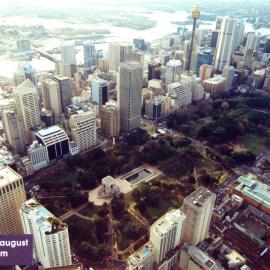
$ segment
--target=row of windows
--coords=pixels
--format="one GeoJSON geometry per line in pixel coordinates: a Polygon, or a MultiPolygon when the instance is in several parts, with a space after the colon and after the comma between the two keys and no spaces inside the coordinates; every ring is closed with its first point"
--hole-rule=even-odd
{"type": "Polygon", "coordinates": [[[18,188],[19,186],[23,185],[23,180],[21,179],[19,180],[14,182],[0,189],[0,196],[4,195],[6,193],[13,190],[14,189],[18,188]]]}

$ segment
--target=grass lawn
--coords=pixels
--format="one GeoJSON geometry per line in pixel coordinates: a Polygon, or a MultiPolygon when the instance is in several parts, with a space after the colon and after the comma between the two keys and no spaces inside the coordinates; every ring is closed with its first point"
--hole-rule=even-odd
{"type": "Polygon", "coordinates": [[[146,230],[142,224],[135,218],[130,214],[126,212],[119,218],[114,220],[114,224],[116,235],[116,241],[118,249],[119,251],[124,250],[128,247],[145,233],[146,233],[146,230]],[[136,229],[132,230],[133,226],[136,229]],[[127,229],[130,228],[131,230],[127,229]]]}
{"type": "Polygon", "coordinates": [[[155,206],[147,206],[141,214],[151,223],[152,223],[162,216],[168,211],[171,209],[178,208],[181,206],[182,202],[181,202],[177,199],[172,197],[170,198],[159,198],[156,202],[155,206]]]}
{"type": "Polygon", "coordinates": [[[246,134],[243,139],[243,143],[246,149],[247,149],[252,152],[256,155],[259,155],[264,149],[265,148],[264,143],[264,138],[261,138],[252,134],[246,134]]]}

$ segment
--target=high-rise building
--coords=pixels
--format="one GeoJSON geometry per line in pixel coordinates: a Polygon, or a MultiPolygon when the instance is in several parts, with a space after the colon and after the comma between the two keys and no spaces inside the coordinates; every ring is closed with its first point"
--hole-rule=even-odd
{"type": "Polygon", "coordinates": [[[16,104],[18,111],[19,120],[21,121],[24,132],[24,136],[27,143],[31,143],[32,139],[31,134],[31,129],[40,126],[41,123],[40,114],[39,104],[37,90],[34,84],[28,79],[27,79],[15,89],[15,96],[16,104]]]}
{"type": "Polygon", "coordinates": [[[231,57],[236,45],[237,35],[237,19],[229,17],[225,17],[222,22],[219,37],[218,36],[217,48],[215,58],[215,68],[222,71],[225,66],[226,65],[230,65],[230,63],[231,57]]]}
{"type": "Polygon", "coordinates": [[[56,119],[59,120],[60,117],[62,113],[62,109],[61,98],[59,83],[51,79],[46,79],[41,82],[42,86],[42,91],[43,105],[46,110],[52,110],[54,113],[56,119]]]}
{"type": "Polygon", "coordinates": [[[65,65],[76,65],[76,50],[75,45],[73,41],[66,41],[61,44],[61,57],[64,64],[65,65]]]}
{"type": "Polygon", "coordinates": [[[211,36],[210,47],[212,48],[216,48],[219,34],[219,31],[215,30],[216,31],[213,31],[211,36]]]}
{"type": "Polygon", "coordinates": [[[228,89],[232,88],[235,78],[236,69],[232,66],[225,66],[223,70],[223,71],[222,75],[226,78],[225,89],[226,90],[230,90],[228,89]]]}
{"type": "Polygon", "coordinates": [[[99,113],[102,106],[105,105],[108,100],[108,82],[105,80],[98,78],[97,78],[93,80],[91,84],[91,90],[92,96],[91,94],[92,100],[92,101],[96,102],[99,106],[99,113]]]}
{"type": "Polygon", "coordinates": [[[94,112],[93,111],[89,111],[85,112],[83,111],[79,111],[75,114],[74,114],[70,117],[69,124],[71,129],[71,133],[73,141],[78,145],[79,151],[83,151],[88,149],[96,144],[96,117],[94,112]]]}
{"type": "Polygon", "coordinates": [[[103,131],[105,136],[108,137],[118,137],[120,134],[120,109],[117,103],[111,100],[102,106],[100,115],[101,119],[101,128],[103,131]]]}
{"type": "Polygon", "coordinates": [[[247,38],[245,48],[245,53],[249,50],[255,51],[259,48],[260,40],[261,37],[255,33],[253,32],[249,32],[247,36],[247,38]]]}
{"type": "Polygon", "coordinates": [[[205,252],[204,252],[199,248],[189,243],[186,243],[183,247],[181,251],[180,257],[180,261],[179,265],[181,270],[214,270],[212,269],[219,270],[226,270],[205,252]]]}
{"type": "Polygon", "coordinates": [[[190,83],[186,80],[182,80],[184,81],[173,83],[168,85],[168,92],[174,94],[177,100],[179,108],[180,107],[185,107],[191,104],[192,102],[192,92],[189,88],[187,84],[189,84],[190,83]]]}
{"type": "Polygon", "coordinates": [[[49,162],[48,152],[46,146],[40,143],[37,142],[39,141],[33,141],[33,142],[29,147],[27,151],[28,153],[29,159],[31,163],[32,171],[37,171],[48,166],[49,162]]]}
{"type": "Polygon", "coordinates": [[[168,84],[176,82],[180,80],[180,77],[182,69],[182,64],[180,60],[171,60],[167,63],[166,70],[165,79],[165,83],[168,84]]]}
{"type": "Polygon", "coordinates": [[[69,143],[69,139],[65,131],[59,127],[57,126],[51,126],[51,127],[39,130],[40,131],[35,132],[35,136],[38,143],[44,145],[46,148],[48,156],[49,162],[51,164],[55,162],[57,160],[65,158],[69,156],[70,154],[69,143]]]}
{"type": "Polygon", "coordinates": [[[35,261],[40,263],[44,268],[65,266],[72,264],[69,237],[68,228],[67,224],[63,223],[58,219],[50,212],[43,206],[33,199],[30,199],[22,204],[20,208],[21,221],[23,225],[24,233],[29,234],[33,234],[33,257],[35,261]]]}
{"type": "Polygon", "coordinates": [[[19,211],[21,204],[26,200],[26,196],[22,177],[10,167],[6,166],[0,168],[0,221],[1,219],[0,226],[0,234],[18,234],[23,233],[22,223],[21,223],[19,211]]]}
{"type": "Polygon", "coordinates": [[[178,209],[173,209],[160,218],[154,223],[150,226],[150,241],[152,242],[154,249],[154,260],[158,265],[164,259],[168,252],[174,249],[179,245],[183,235],[183,228],[185,223],[186,215],[178,209]]]}
{"type": "Polygon", "coordinates": [[[118,71],[118,70],[120,63],[120,44],[118,42],[114,42],[109,44],[109,70],[112,71],[118,71]]]}
{"type": "Polygon", "coordinates": [[[188,243],[196,245],[203,240],[208,236],[209,229],[215,202],[216,195],[208,190],[204,187],[200,187],[184,199],[183,207],[182,209],[186,216],[186,219],[184,229],[184,233],[183,240],[188,243]]]}
{"type": "Polygon", "coordinates": [[[94,41],[88,40],[83,43],[84,62],[84,67],[86,70],[91,68],[92,67],[97,65],[97,61],[96,54],[95,46],[93,42],[94,41]]]}
{"type": "Polygon", "coordinates": [[[58,76],[53,76],[53,80],[55,80],[59,85],[61,101],[62,108],[62,112],[65,112],[66,107],[70,105],[72,96],[73,95],[74,87],[69,78],[68,77],[58,76]]]}
{"type": "Polygon", "coordinates": [[[224,18],[220,16],[217,16],[216,19],[216,25],[215,29],[219,31],[220,29],[221,31],[221,26],[224,18]]]}
{"type": "Polygon", "coordinates": [[[121,64],[120,69],[120,75],[119,96],[120,106],[121,128],[123,131],[128,133],[132,130],[140,126],[141,116],[142,89],[143,81],[143,70],[140,65],[130,64],[121,64]]]}
{"type": "Polygon", "coordinates": [[[265,78],[264,82],[263,89],[267,91],[270,91],[270,69],[268,66],[265,71],[265,78]]]}
{"type": "Polygon", "coordinates": [[[26,150],[24,136],[22,127],[17,115],[14,111],[8,110],[4,110],[2,113],[2,119],[4,130],[6,137],[6,139],[9,144],[13,148],[16,153],[20,154],[24,154],[26,150]]]}
{"type": "Polygon", "coordinates": [[[200,69],[200,79],[203,81],[212,77],[214,73],[215,67],[211,65],[207,65],[205,64],[201,66],[200,69]]]}
{"type": "Polygon", "coordinates": [[[209,93],[212,97],[214,97],[219,96],[223,91],[224,93],[226,82],[226,78],[220,75],[218,75],[216,76],[208,79],[203,82],[203,86],[205,90],[205,92],[209,93]]]}
{"type": "Polygon", "coordinates": [[[203,51],[197,53],[196,61],[196,65],[195,72],[198,76],[199,75],[200,69],[201,66],[205,64],[207,65],[211,65],[213,61],[213,54],[212,50],[205,50],[203,51]]]}
{"type": "Polygon", "coordinates": [[[161,74],[161,64],[159,63],[149,63],[148,66],[148,81],[153,79],[157,79],[160,80],[161,74]]]}

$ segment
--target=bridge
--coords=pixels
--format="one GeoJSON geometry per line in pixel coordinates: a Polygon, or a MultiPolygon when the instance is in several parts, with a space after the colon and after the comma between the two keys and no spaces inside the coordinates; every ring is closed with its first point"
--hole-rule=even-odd
{"type": "Polygon", "coordinates": [[[32,48],[43,57],[46,58],[51,61],[55,63],[57,63],[59,60],[49,54],[42,50],[37,48],[32,48]]]}

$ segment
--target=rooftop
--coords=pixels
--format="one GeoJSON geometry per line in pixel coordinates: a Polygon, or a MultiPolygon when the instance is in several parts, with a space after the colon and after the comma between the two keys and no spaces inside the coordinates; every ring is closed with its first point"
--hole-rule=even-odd
{"type": "Polygon", "coordinates": [[[267,207],[268,208],[270,208],[270,189],[269,185],[264,184],[256,180],[247,177],[241,176],[237,180],[239,184],[235,189],[235,190],[250,198],[267,207]]]}
{"type": "Polygon", "coordinates": [[[190,258],[203,269],[206,270],[224,270],[224,268],[216,262],[207,254],[197,247],[192,245],[193,244],[186,243],[183,248],[184,251],[189,254],[190,258]]]}
{"type": "Polygon", "coordinates": [[[226,81],[226,78],[222,76],[215,76],[217,77],[210,78],[204,81],[205,83],[214,84],[218,84],[222,83],[226,81]]]}
{"type": "Polygon", "coordinates": [[[201,207],[211,196],[215,197],[215,194],[210,191],[204,187],[202,186],[200,187],[189,195],[189,196],[184,199],[184,203],[193,203],[191,204],[198,206],[196,207],[201,207]]]}
{"type": "Polygon", "coordinates": [[[67,224],[63,223],[50,212],[42,205],[39,203],[34,199],[31,199],[27,201],[21,206],[21,211],[26,214],[29,215],[34,215],[37,223],[41,231],[46,234],[53,234],[63,230],[67,228],[67,224]]]}
{"type": "Polygon", "coordinates": [[[172,210],[168,212],[152,224],[151,228],[153,227],[158,234],[163,235],[167,233],[169,229],[179,222],[179,219],[185,220],[186,216],[181,210],[177,209],[172,209],[172,210]]]}
{"type": "Polygon", "coordinates": [[[0,167],[0,188],[1,188],[11,183],[12,183],[17,180],[22,178],[21,176],[10,167],[8,166],[3,166],[5,167],[0,167]]]}
{"type": "Polygon", "coordinates": [[[154,248],[152,243],[150,242],[148,242],[143,246],[136,252],[129,257],[128,260],[129,265],[131,265],[133,267],[137,265],[139,265],[148,257],[153,256],[154,252],[154,248]]]}

